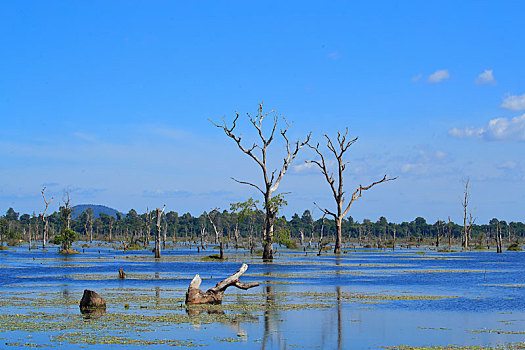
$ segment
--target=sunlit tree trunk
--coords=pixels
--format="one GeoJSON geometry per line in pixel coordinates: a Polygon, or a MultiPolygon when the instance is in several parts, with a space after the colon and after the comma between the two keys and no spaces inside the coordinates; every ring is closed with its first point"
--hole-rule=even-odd
{"type": "Polygon", "coordinates": [[[161,232],[161,221],[162,215],[165,209],[165,204],[162,209],[158,208],[156,209],[157,217],[156,227],[155,238],[155,258],[160,258],[161,256],[161,246],[160,242],[161,232]]]}

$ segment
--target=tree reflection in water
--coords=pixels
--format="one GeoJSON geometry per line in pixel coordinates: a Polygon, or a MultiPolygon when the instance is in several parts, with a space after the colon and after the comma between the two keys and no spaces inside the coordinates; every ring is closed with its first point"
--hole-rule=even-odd
{"type": "Polygon", "coordinates": [[[266,301],[265,301],[264,324],[264,333],[262,345],[263,350],[267,348],[267,344],[271,349],[275,348],[273,345],[275,341],[279,348],[286,349],[286,344],[282,338],[280,333],[279,324],[279,315],[276,308],[276,295],[273,286],[269,285],[265,287],[266,301]]]}

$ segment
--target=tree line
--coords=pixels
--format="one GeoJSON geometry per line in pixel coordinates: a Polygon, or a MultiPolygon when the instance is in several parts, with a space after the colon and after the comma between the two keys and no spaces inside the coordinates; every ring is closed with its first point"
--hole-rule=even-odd
{"type": "MultiPolygon", "coordinates": [[[[138,244],[149,245],[157,234],[163,242],[193,242],[200,245],[225,243],[229,245],[242,245],[252,248],[263,242],[265,211],[254,207],[256,201],[251,199],[246,202],[232,204],[230,210],[214,209],[193,217],[190,213],[180,214],[174,211],[160,212],[160,221],[157,209],[140,213],[133,209],[125,214],[117,213],[115,217],[104,214],[94,217],[93,211],[90,207],[75,218],[69,218],[59,210],[50,214],[47,218],[47,239],[54,241],[55,237],[61,234],[63,226],[76,232],[76,240],[89,242],[94,240],[126,242],[131,245],[138,244]]],[[[462,240],[464,229],[463,225],[446,220],[439,220],[434,223],[429,223],[420,216],[409,222],[394,223],[381,216],[376,222],[365,218],[361,223],[349,216],[341,221],[342,241],[374,246],[391,244],[394,239],[404,241],[408,244],[428,243],[446,245],[450,236],[453,243],[462,240]]],[[[305,210],[302,215],[294,214],[289,219],[284,216],[279,216],[275,219],[274,238],[275,243],[292,247],[335,243],[337,236],[337,224],[335,219],[327,216],[314,220],[311,210],[305,210]]],[[[0,219],[0,240],[2,244],[18,245],[29,240],[42,242],[44,233],[43,215],[18,213],[10,207],[0,219]]],[[[521,222],[508,222],[493,217],[488,224],[473,224],[470,231],[470,240],[474,246],[494,245],[498,232],[506,242],[515,242],[525,237],[525,224],[521,222]]]]}

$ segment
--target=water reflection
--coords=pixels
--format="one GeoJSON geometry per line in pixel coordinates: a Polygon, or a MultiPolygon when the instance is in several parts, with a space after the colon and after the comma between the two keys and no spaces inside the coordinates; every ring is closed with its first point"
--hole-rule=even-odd
{"type": "Polygon", "coordinates": [[[282,337],[281,337],[279,325],[280,319],[279,314],[277,310],[276,303],[276,295],[274,291],[274,287],[271,285],[269,285],[264,288],[265,292],[265,300],[264,323],[264,332],[262,344],[262,349],[267,349],[267,345],[270,349],[275,348],[274,343],[278,348],[285,349],[286,345],[282,337]]]}
{"type": "Polygon", "coordinates": [[[190,319],[194,329],[200,329],[202,321],[199,317],[206,314],[207,315],[216,316],[215,321],[216,321],[227,326],[234,331],[235,335],[246,342],[248,338],[248,334],[246,330],[240,326],[242,322],[253,322],[258,321],[258,318],[250,314],[245,313],[234,315],[227,315],[221,306],[207,306],[197,305],[195,306],[190,306],[186,308],[186,312],[190,319]]]}
{"type": "Polygon", "coordinates": [[[104,315],[106,313],[106,309],[102,309],[98,308],[100,309],[81,309],[81,313],[83,317],[85,320],[92,319],[97,319],[104,315]]]}
{"type": "Polygon", "coordinates": [[[342,329],[342,319],[341,310],[342,296],[341,287],[337,285],[336,289],[337,293],[337,315],[338,335],[338,350],[342,349],[343,330],[342,329]]]}

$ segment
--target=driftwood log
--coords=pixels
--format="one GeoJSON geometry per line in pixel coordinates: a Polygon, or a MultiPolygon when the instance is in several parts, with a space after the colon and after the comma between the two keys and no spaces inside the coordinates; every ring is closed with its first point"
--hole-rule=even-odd
{"type": "Polygon", "coordinates": [[[106,301],[97,293],[91,290],[85,290],[79,306],[82,313],[90,312],[94,310],[106,309],[106,301]]]}
{"type": "Polygon", "coordinates": [[[236,273],[221,281],[214,287],[204,292],[199,288],[202,281],[198,273],[196,274],[190,284],[186,295],[186,299],[185,303],[188,305],[203,304],[221,304],[224,292],[228,287],[233,286],[245,290],[260,285],[256,282],[246,284],[239,282],[240,276],[247,270],[248,266],[247,264],[243,264],[236,273]]]}

